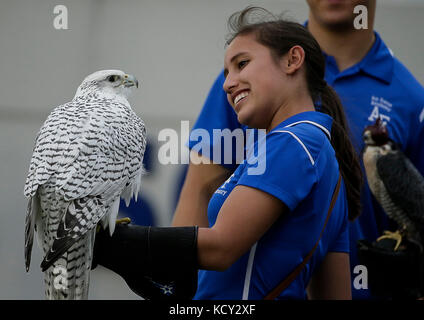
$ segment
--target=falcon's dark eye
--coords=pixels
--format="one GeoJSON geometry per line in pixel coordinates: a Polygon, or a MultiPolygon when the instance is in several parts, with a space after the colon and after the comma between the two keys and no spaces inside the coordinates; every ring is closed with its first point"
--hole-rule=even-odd
{"type": "Polygon", "coordinates": [[[113,82],[117,81],[119,77],[116,75],[110,75],[112,76],[108,76],[107,79],[109,82],[113,82]]]}

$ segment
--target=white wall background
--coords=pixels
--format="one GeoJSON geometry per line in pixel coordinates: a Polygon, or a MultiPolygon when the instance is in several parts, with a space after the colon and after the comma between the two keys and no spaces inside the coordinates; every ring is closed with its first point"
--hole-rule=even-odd
{"type": "MultiPolygon", "coordinates": [[[[276,13],[287,11],[289,16],[302,23],[307,18],[308,8],[304,0],[264,0],[258,1],[236,0],[65,0],[58,1],[46,0],[0,0],[0,299],[43,299],[42,275],[38,267],[42,257],[36,245],[33,250],[33,263],[29,273],[25,273],[23,254],[24,240],[24,220],[26,205],[23,190],[35,135],[52,108],[71,99],[77,87],[85,76],[99,69],[120,69],[137,76],[142,86],[130,100],[135,111],[145,120],[151,139],[157,143],[158,131],[164,128],[179,128],[181,120],[190,120],[191,126],[198,114],[212,82],[222,67],[227,17],[248,5],[260,5],[276,13]],[[53,26],[53,7],[63,3],[68,9],[69,30],[56,30],[53,26]]],[[[408,1],[378,0],[376,28],[395,54],[415,75],[423,84],[424,76],[422,21],[424,14],[424,0],[408,1]]],[[[174,184],[180,167],[157,165],[155,175],[145,178],[144,191],[153,201],[160,214],[160,225],[168,225],[172,212],[174,184]]],[[[93,271],[90,298],[95,299],[130,299],[137,298],[117,276],[99,268],[93,271]]]]}

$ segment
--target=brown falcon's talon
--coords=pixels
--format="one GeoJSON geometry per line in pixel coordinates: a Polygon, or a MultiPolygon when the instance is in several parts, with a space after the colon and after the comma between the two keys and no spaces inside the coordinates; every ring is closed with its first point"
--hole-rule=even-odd
{"type": "Polygon", "coordinates": [[[395,251],[398,249],[402,241],[402,235],[399,230],[394,231],[396,232],[391,232],[386,230],[385,232],[384,230],[384,235],[379,237],[376,241],[378,242],[379,241],[383,239],[391,239],[396,240],[396,244],[394,250],[395,251]]]}

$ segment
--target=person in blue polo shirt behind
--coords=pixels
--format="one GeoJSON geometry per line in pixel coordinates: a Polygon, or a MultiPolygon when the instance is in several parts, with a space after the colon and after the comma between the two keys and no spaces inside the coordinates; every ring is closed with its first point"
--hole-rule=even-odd
{"type": "MultiPolygon", "coordinates": [[[[305,25],[319,43],[324,53],[326,65],[325,79],[339,95],[350,127],[350,136],[358,155],[363,150],[362,130],[380,117],[388,128],[391,138],[399,144],[405,153],[422,174],[424,174],[424,149],[421,144],[424,139],[424,89],[412,75],[393,54],[373,28],[376,5],[376,0],[354,0],[339,2],[324,0],[307,0],[310,9],[309,18],[305,25]],[[359,4],[365,5],[368,10],[368,29],[355,30],[353,22],[355,18],[354,7],[359,4]]],[[[227,179],[237,167],[235,154],[232,163],[228,163],[195,165],[191,163],[188,168],[185,182],[181,192],[173,222],[173,226],[195,225],[207,225],[207,221],[202,209],[207,207],[208,201],[217,186],[227,179]]],[[[367,283],[367,275],[362,268],[356,268],[358,264],[356,241],[363,238],[373,242],[383,231],[394,227],[372,195],[366,182],[361,194],[362,212],[359,218],[349,224],[350,243],[351,283],[353,299],[372,299],[367,283]]],[[[238,122],[236,114],[227,102],[226,94],[222,88],[225,79],[223,71],[219,75],[211,89],[209,95],[193,129],[202,128],[212,133],[212,129],[225,129],[234,130],[239,127],[245,130],[246,126],[238,122]]],[[[189,146],[190,150],[196,142],[191,140],[189,146]]],[[[211,144],[211,149],[217,146],[211,144]]]]}
{"type": "Polygon", "coordinates": [[[106,231],[97,235],[93,261],[119,273],[135,292],[147,298],[158,297],[148,292],[149,282],[171,295],[175,281],[182,273],[199,268],[197,292],[193,299],[306,299],[306,289],[309,283],[309,296],[317,298],[351,299],[349,259],[348,219],[353,220],[360,212],[361,169],[358,158],[348,136],[345,116],[336,92],[324,81],[325,59],[317,42],[305,27],[297,23],[274,18],[252,23],[251,17],[268,17],[268,12],[261,8],[248,8],[231,16],[229,23],[233,28],[224,59],[224,88],[229,102],[240,122],[252,128],[265,130],[266,134],[254,143],[258,159],[263,162],[259,170],[248,157],[215,192],[209,203],[207,214],[209,225],[204,227],[171,227],[165,228],[117,225],[112,238],[106,231]]]}

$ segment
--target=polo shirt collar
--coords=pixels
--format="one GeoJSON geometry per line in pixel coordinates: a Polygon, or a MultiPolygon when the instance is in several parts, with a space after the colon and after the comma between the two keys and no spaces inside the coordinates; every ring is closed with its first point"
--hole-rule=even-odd
{"type": "Polygon", "coordinates": [[[307,111],[300,113],[296,114],[288,118],[282,122],[269,132],[270,133],[276,130],[281,130],[285,127],[290,126],[302,121],[308,121],[313,122],[325,128],[329,133],[331,130],[333,119],[329,115],[316,111],[307,111]]]}
{"type": "Polygon", "coordinates": [[[390,83],[393,77],[394,62],[394,58],[392,52],[385,44],[382,40],[378,33],[374,30],[375,37],[375,41],[371,49],[359,64],[361,71],[382,81],[388,83],[390,83]]]}
{"type": "MultiPolygon", "coordinates": [[[[340,77],[352,75],[361,72],[378,79],[386,83],[390,83],[393,77],[394,61],[393,53],[382,40],[378,32],[374,31],[375,39],[374,44],[364,58],[357,64],[332,77],[340,77]]],[[[326,59],[327,66],[332,64],[336,65],[334,57],[323,52],[326,59]]],[[[307,28],[308,23],[307,19],[303,25],[307,28]]]]}

